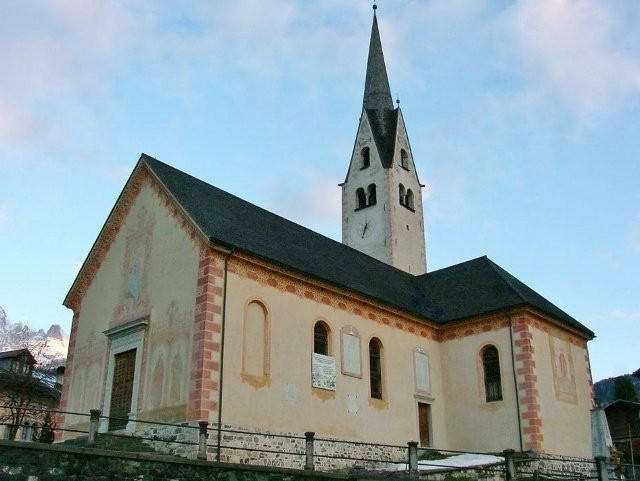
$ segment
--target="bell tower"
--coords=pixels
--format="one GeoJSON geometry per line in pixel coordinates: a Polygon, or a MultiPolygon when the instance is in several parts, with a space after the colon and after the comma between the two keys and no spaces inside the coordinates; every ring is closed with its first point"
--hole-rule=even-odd
{"type": "Polygon", "coordinates": [[[415,275],[426,273],[426,256],[421,189],[400,107],[393,104],[380,38],[375,3],[367,66],[362,111],[359,122],[355,143],[345,181],[341,184],[342,190],[342,239],[343,243],[390,265],[415,275]]]}

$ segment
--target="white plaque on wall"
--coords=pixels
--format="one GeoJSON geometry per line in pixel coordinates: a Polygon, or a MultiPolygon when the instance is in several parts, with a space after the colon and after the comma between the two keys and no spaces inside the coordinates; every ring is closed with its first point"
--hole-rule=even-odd
{"type": "Polygon", "coordinates": [[[336,385],[336,363],[333,357],[323,355],[315,353],[312,353],[312,385],[313,387],[335,391],[336,385]]]}
{"type": "Polygon", "coordinates": [[[362,373],[361,362],[361,341],[357,331],[351,327],[347,327],[342,329],[342,338],[341,342],[342,350],[342,374],[361,377],[362,373]]]}
{"type": "Polygon", "coordinates": [[[415,376],[416,380],[416,391],[430,393],[429,365],[429,360],[427,354],[421,349],[416,349],[414,352],[415,376]]]}

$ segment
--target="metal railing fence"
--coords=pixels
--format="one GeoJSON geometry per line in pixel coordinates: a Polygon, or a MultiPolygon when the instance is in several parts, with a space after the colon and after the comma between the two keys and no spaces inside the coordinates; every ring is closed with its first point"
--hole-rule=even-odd
{"type": "MultiPolygon", "coordinates": [[[[307,432],[301,435],[263,432],[227,426],[211,426],[206,420],[195,423],[171,423],[127,417],[121,418],[103,416],[98,409],[85,413],[33,407],[23,408],[22,422],[16,425],[4,415],[12,406],[0,405],[0,427],[24,441],[41,440],[42,430],[50,430],[55,433],[55,442],[73,442],[74,438],[86,438],[85,445],[89,447],[119,439],[139,441],[150,450],[218,461],[269,465],[268,456],[272,455],[289,466],[310,470],[335,469],[335,464],[345,468],[406,470],[410,476],[428,478],[429,474],[447,471],[474,471],[479,478],[499,475],[508,481],[524,480],[531,481],[587,481],[591,480],[606,481],[615,477],[614,469],[603,456],[593,460],[548,456],[540,458],[509,450],[498,453],[477,453],[419,447],[417,442],[411,440],[405,445],[386,444],[315,437],[315,433],[307,432]],[[492,464],[469,466],[454,466],[445,460],[461,455],[494,456],[497,460],[492,464]],[[132,428],[122,431],[111,431],[107,428],[113,420],[132,428]],[[59,427],[62,417],[75,416],[79,422],[59,427]],[[42,421],[47,414],[56,422],[48,425],[42,421]],[[220,439],[220,443],[211,443],[208,439],[220,439]],[[554,467],[554,462],[563,467],[554,467]]],[[[630,467],[617,465],[617,471],[630,467]]]]}

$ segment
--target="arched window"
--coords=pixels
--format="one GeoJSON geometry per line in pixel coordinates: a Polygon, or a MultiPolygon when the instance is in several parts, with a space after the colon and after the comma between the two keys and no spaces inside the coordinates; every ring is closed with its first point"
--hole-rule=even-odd
{"type": "Polygon", "coordinates": [[[358,188],[356,191],[356,196],[357,208],[361,208],[366,206],[367,204],[367,200],[365,192],[363,188],[358,188]]]}
{"type": "Polygon", "coordinates": [[[411,189],[407,189],[405,200],[405,206],[411,209],[414,209],[414,195],[411,189]]]}
{"type": "Polygon", "coordinates": [[[369,343],[369,358],[370,384],[371,398],[379,399],[383,399],[382,372],[382,344],[380,340],[376,338],[372,338],[369,343]]]}
{"type": "Polygon", "coordinates": [[[489,402],[502,400],[501,378],[500,371],[499,354],[495,346],[489,345],[482,350],[482,358],[483,366],[486,401],[489,402]]]}
{"type": "Polygon", "coordinates": [[[370,165],[370,151],[369,147],[365,147],[361,150],[360,154],[361,160],[361,169],[368,168],[370,165]]]}
{"type": "Polygon", "coordinates": [[[258,301],[251,301],[246,307],[244,323],[243,362],[243,373],[250,376],[259,377],[269,377],[269,371],[268,321],[267,312],[264,306],[258,301]]]}
{"type": "Polygon", "coordinates": [[[399,187],[399,199],[400,205],[405,205],[406,201],[406,190],[403,184],[400,184],[399,187]]]}
{"type": "Polygon", "coordinates": [[[408,164],[408,155],[406,151],[407,150],[401,149],[401,167],[408,170],[409,169],[408,164]]]}
{"type": "Polygon", "coordinates": [[[375,205],[376,203],[376,185],[371,183],[368,187],[368,205],[375,205]]]}
{"type": "Polygon", "coordinates": [[[329,356],[329,328],[326,323],[319,321],[315,323],[314,330],[314,353],[329,356]]]}

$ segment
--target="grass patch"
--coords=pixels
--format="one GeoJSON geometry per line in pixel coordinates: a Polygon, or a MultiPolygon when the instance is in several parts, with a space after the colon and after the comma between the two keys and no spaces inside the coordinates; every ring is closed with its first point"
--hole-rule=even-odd
{"type": "Polygon", "coordinates": [[[441,452],[437,451],[426,451],[422,453],[418,456],[419,461],[420,460],[439,460],[448,458],[452,455],[445,454],[441,452]]]}

